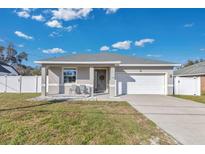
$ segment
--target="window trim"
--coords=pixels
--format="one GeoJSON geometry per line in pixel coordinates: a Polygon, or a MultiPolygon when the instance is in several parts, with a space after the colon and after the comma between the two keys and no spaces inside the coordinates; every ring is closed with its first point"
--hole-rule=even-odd
{"type": "Polygon", "coordinates": [[[62,84],[66,85],[70,85],[78,83],[77,82],[77,77],[78,71],[77,67],[62,67],[62,84]],[[76,78],[75,82],[67,83],[64,82],[64,69],[75,69],[76,71],[76,78]]]}

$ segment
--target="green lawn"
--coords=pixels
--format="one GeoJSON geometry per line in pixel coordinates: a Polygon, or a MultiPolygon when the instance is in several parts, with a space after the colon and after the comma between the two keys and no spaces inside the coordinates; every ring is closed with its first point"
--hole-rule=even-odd
{"type": "Polygon", "coordinates": [[[198,102],[203,103],[205,104],[205,95],[200,96],[196,96],[182,95],[176,95],[175,97],[186,99],[198,102]]]}
{"type": "Polygon", "coordinates": [[[95,101],[91,102],[86,101],[70,102],[36,102],[26,101],[26,99],[36,96],[36,94],[0,94],[0,144],[150,144],[154,142],[161,144],[175,144],[175,141],[169,136],[156,127],[156,125],[141,114],[137,112],[126,102],[99,102],[95,101]]]}

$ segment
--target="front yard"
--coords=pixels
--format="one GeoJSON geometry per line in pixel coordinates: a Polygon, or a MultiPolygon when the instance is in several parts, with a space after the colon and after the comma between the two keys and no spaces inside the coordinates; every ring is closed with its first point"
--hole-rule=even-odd
{"type": "Polygon", "coordinates": [[[156,144],[175,144],[174,140],[162,131],[152,122],[136,111],[126,102],[99,102],[95,101],[91,102],[86,101],[70,102],[36,102],[26,101],[26,99],[36,96],[36,94],[0,94],[0,144],[156,144]]]}
{"type": "Polygon", "coordinates": [[[186,99],[198,102],[203,103],[205,104],[205,95],[197,96],[183,95],[177,95],[174,97],[183,98],[181,99],[186,99]]]}

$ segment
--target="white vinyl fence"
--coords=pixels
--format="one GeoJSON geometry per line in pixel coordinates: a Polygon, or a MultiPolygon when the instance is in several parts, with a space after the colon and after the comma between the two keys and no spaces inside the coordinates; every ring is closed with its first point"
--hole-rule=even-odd
{"type": "Polygon", "coordinates": [[[201,95],[201,84],[200,77],[175,77],[174,80],[174,91],[175,95],[197,95],[197,96],[201,95]]]}
{"type": "Polygon", "coordinates": [[[13,93],[40,93],[41,91],[41,76],[0,76],[0,93],[4,92],[13,93]]]}

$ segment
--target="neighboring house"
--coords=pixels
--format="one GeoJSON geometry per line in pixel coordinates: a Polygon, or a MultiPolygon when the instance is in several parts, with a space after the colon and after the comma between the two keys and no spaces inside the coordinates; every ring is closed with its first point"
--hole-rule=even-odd
{"type": "Polygon", "coordinates": [[[8,75],[9,76],[14,76],[19,75],[19,74],[14,67],[5,63],[0,61],[0,76],[8,75]]]}
{"type": "Polygon", "coordinates": [[[96,93],[108,93],[112,96],[115,96],[127,94],[150,94],[173,95],[173,68],[176,66],[180,66],[179,64],[158,60],[145,59],[137,57],[132,56],[127,56],[104,52],[94,54],[80,54],[56,58],[52,58],[38,61],[35,62],[42,65],[42,95],[46,95],[46,91],[48,91],[48,94],[69,94],[69,89],[73,84],[82,85],[86,85],[91,87],[91,94],[96,93]],[[48,85],[46,85],[46,76],[48,72],[48,85]],[[45,88],[48,86],[48,89],[45,88]]]}
{"type": "Polygon", "coordinates": [[[185,67],[178,70],[174,71],[175,81],[175,92],[176,94],[193,95],[200,95],[205,93],[205,62],[201,62],[190,66],[185,67]]]}

